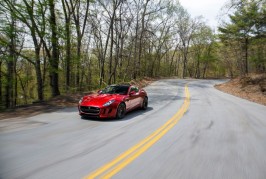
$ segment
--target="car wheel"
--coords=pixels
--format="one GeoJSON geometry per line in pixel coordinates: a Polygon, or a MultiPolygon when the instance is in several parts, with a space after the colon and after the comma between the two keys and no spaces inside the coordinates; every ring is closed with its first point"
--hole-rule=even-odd
{"type": "Polygon", "coordinates": [[[117,119],[121,119],[125,116],[126,110],[126,105],[123,103],[119,104],[119,105],[117,109],[116,119],[117,117],[117,119]]]}
{"type": "Polygon", "coordinates": [[[148,99],[149,98],[145,97],[142,104],[142,109],[145,110],[147,109],[148,105],[148,99]]]}

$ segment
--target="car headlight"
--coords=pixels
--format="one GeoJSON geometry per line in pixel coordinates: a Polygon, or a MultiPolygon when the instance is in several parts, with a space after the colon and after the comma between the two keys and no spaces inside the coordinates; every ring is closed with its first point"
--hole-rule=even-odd
{"type": "Polygon", "coordinates": [[[83,97],[79,100],[79,104],[83,101],[83,97]]]}
{"type": "Polygon", "coordinates": [[[103,105],[105,107],[111,105],[114,101],[115,103],[115,100],[111,100],[107,102],[103,105]]]}

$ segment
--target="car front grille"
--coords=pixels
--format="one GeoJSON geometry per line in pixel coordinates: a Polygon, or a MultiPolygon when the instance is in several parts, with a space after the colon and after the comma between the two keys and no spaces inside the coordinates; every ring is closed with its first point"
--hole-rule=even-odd
{"type": "Polygon", "coordinates": [[[80,106],[80,110],[85,113],[98,114],[99,114],[100,110],[101,109],[97,107],[87,106],[80,106]]]}

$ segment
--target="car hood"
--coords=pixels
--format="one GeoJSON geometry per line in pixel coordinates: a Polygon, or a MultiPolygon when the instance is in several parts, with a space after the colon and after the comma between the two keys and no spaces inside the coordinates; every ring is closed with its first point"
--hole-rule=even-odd
{"type": "Polygon", "coordinates": [[[84,95],[83,100],[80,105],[91,106],[96,106],[100,107],[101,106],[107,102],[111,100],[117,100],[121,99],[121,96],[123,95],[111,94],[94,94],[96,95],[91,95],[85,96],[84,95]]]}

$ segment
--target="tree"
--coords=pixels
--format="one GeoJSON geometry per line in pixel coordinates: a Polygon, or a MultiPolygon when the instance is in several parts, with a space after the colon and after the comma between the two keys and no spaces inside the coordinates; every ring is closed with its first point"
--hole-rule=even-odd
{"type": "Polygon", "coordinates": [[[50,17],[49,21],[51,28],[51,33],[52,33],[51,37],[52,51],[52,55],[50,59],[49,58],[50,64],[50,84],[52,88],[52,96],[54,97],[58,95],[60,95],[59,86],[58,70],[59,64],[59,56],[58,39],[57,30],[56,26],[57,26],[56,20],[55,9],[55,4],[54,0],[49,0],[48,2],[50,13],[50,17]]]}
{"type": "MultiPolygon", "coordinates": [[[[6,63],[6,67],[7,71],[6,76],[6,81],[4,86],[5,88],[5,107],[7,108],[11,108],[15,107],[16,103],[16,90],[15,88],[16,74],[15,66],[17,58],[16,52],[17,44],[17,31],[18,33],[17,22],[16,18],[14,15],[14,10],[10,8],[6,7],[0,9],[1,11],[1,16],[3,12],[7,14],[6,15],[7,19],[2,21],[3,23],[1,27],[1,38],[0,40],[1,44],[2,58],[5,59],[6,63]],[[6,8],[9,11],[5,12],[6,8]],[[4,49],[5,47],[5,51],[2,51],[4,49]]],[[[1,61],[1,66],[2,64],[2,59],[1,61]]]]}
{"type": "Polygon", "coordinates": [[[189,49],[194,33],[198,27],[201,22],[199,18],[197,17],[193,19],[192,19],[186,10],[182,8],[180,8],[176,23],[177,32],[180,40],[180,44],[179,48],[182,53],[183,59],[183,72],[182,77],[185,78],[186,76],[187,70],[187,66],[189,49]]]}
{"type": "MultiPolygon", "coordinates": [[[[18,54],[29,61],[29,62],[33,64],[35,68],[37,81],[38,91],[38,98],[41,102],[43,99],[43,80],[42,78],[40,56],[41,47],[43,43],[43,37],[45,29],[44,24],[45,26],[45,21],[43,16],[39,14],[42,18],[39,22],[44,26],[42,27],[38,26],[38,24],[36,21],[35,16],[37,15],[34,13],[38,11],[33,11],[33,10],[36,4],[33,0],[29,5],[28,1],[24,0],[21,4],[15,3],[16,2],[10,0],[6,0],[2,7],[3,7],[14,16],[28,28],[35,48],[34,47],[35,52],[35,56],[34,60],[30,57],[24,55],[15,51],[11,52],[14,54],[18,54]]],[[[43,9],[43,5],[41,2],[39,5],[42,11],[43,14],[45,10],[43,9]]]]}
{"type": "Polygon", "coordinates": [[[219,27],[220,35],[220,39],[224,42],[227,40],[236,41],[240,42],[241,46],[242,53],[241,74],[248,74],[249,70],[248,53],[250,44],[250,40],[258,37],[262,37],[266,35],[265,23],[266,13],[262,6],[266,6],[260,3],[263,1],[257,1],[241,1],[241,3],[236,3],[236,11],[231,15],[229,15],[230,19],[230,23],[225,23],[223,26],[219,27]]]}
{"type": "Polygon", "coordinates": [[[81,53],[82,43],[82,39],[84,36],[84,35],[86,28],[88,17],[89,12],[90,0],[86,0],[85,3],[85,10],[83,11],[82,10],[83,5],[81,0],[70,0],[71,9],[75,26],[76,30],[77,40],[77,47],[76,68],[77,73],[76,74],[76,84],[79,88],[80,90],[80,67],[81,53]],[[85,14],[81,14],[82,12],[86,13],[85,14]]]}
{"type": "MultiPolygon", "coordinates": [[[[45,0],[6,0],[0,2],[0,27],[1,31],[0,42],[1,47],[0,62],[0,97],[3,101],[14,102],[6,107],[30,103],[36,100],[42,101],[49,97],[53,97],[68,92],[90,90],[114,83],[124,82],[145,77],[181,75],[184,79],[189,71],[190,76],[199,78],[218,73],[213,73],[220,64],[215,60],[218,52],[210,28],[206,26],[201,18],[191,18],[187,11],[179,4],[178,0],[160,0],[156,1],[146,0],[45,0]]],[[[263,18],[265,13],[260,6],[257,19],[248,34],[248,51],[250,62],[256,64],[257,69],[264,69],[265,46],[260,38],[264,36],[265,22],[263,18]]],[[[236,60],[240,51],[238,45],[243,42],[236,38],[231,42],[228,37],[224,42],[228,42],[236,51],[230,50],[230,56],[224,58],[230,48],[221,48],[220,55],[225,62],[233,56],[236,60]]],[[[243,13],[239,13],[241,18],[243,13]]],[[[220,47],[225,47],[225,43],[220,47]]]]}
{"type": "Polygon", "coordinates": [[[66,71],[65,75],[66,85],[66,90],[69,90],[70,84],[71,65],[71,46],[72,48],[71,41],[71,17],[73,12],[72,11],[70,8],[70,6],[68,0],[61,0],[62,5],[64,14],[65,26],[65,31],[64,38],[66,42],[66,46],[65,50],[66,54],[65,61],[66,71]]]}
{"type": "Polygon", "coordinates": [[[212,48],[215,38],[210,27],[208,27],[205,23],[201,23],[195,33],[192,40],[193,44],[191,48],[195,55],[195,59],[196,63],[194,70],[195,70],[194,77],[197,78],[203,77],[204,78],[207,69],[208,63],[211,59],[210,59],[212,48]],[[203,67],[201,71],[201,64],[202,62],[203,67]]]}

